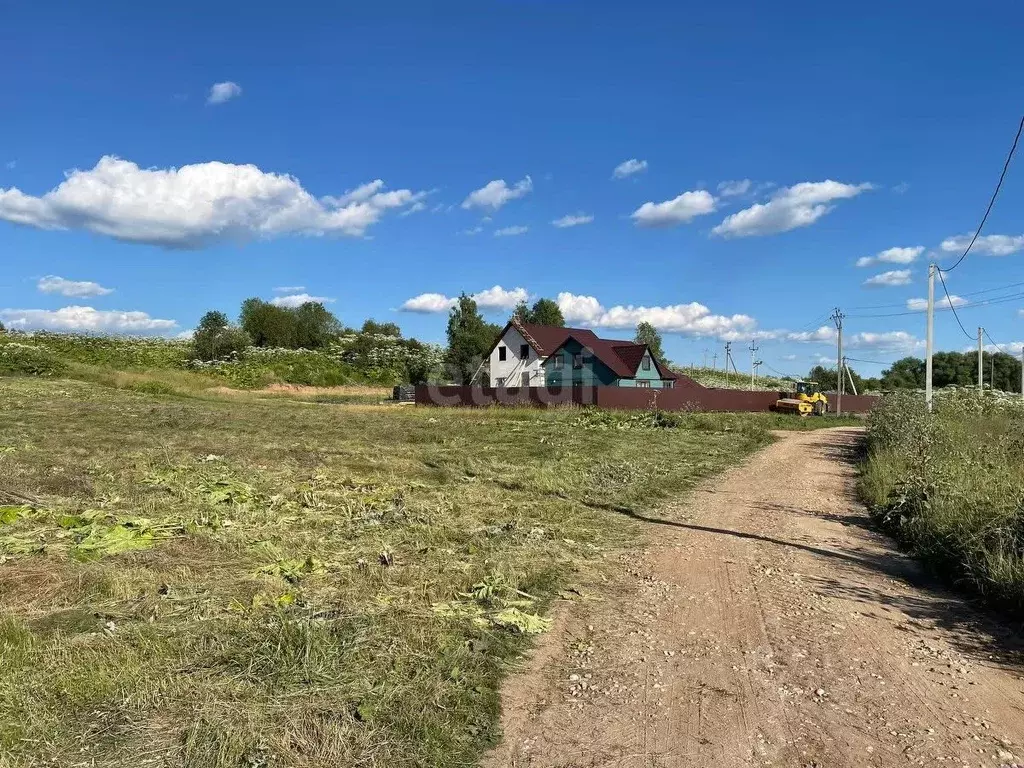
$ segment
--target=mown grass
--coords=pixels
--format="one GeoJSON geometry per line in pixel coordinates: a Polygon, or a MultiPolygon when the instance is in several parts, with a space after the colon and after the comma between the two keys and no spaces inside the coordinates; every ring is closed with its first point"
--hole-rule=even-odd
{"type": "Polygon", "coordinates": [[[916,393],[887,396],[871,415],[867,457],[862,466],[861,490],[876,519],[938,574],[973,590],[992,601],[1024,615],[1024,406],[1016,399],[1000,399],[990,395],[982,397],[971,391],[939,392],[931,415],[924,408],[923,397],[916,393]]]}
{"type": "Polygon", "coordinates": [[[807,428],[837,423],[767,414],[607,414],[578,410],[460,409],[317,404],[252,396],[188,397],[146,386],[148,380],[96,370],[97,382],[0,377],[0,506],[0,597],[0,764],[172,765],[177,766],[469,765],[497,737],[498,685],[556,600],[585,591],[608,565],[608,556],[638,542],[640,525],[614,509],[645,510],[766,444],[774,428],[807,428]]]}

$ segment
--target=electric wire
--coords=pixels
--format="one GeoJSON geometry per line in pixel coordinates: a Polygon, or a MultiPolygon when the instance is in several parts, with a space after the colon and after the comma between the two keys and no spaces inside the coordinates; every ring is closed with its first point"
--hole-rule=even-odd
{"type": "MultiPolygon", "coordinates": [[[[1019,300],[1024,298],[1024,292],[1017,293],[976,302],[972,302],[959,307],[959,309],[971,309],[979,307],[990,306],[1019,300]]],[[[860,319],[875,318],[883,318],[924,314],[928,310],[920,309],[918,310],[908,310],[903,312],[872,314],[854,314],[848,315],[848,317],[860,319]]],[[[949,311],[951,307],[945,306],[936,306],[934,311],[949,311]]]]}
{"type": "Polygon", "coordinates": [[[986,329],[983,328],[983,333],[989,340],[1000,352],[1004,354],[1008,354],[999,344],[994,341],[991,336],[986,329]]]}
{"type": "MultiPolygon", "coordinates": [[[[959,294],[963,296],[972,296],[984,294],[1012,288],[1017,288],[1024,286],[1024,282],[1017,282],[980,290],[967,292],[959,294]]],[[[897,302],[886,304],[853,306],[847,308],[853,310],[882,309],[905,306],[905,302],[897,302]]]]}
{"type": "Polygon", "coordinates": [[[998,182],[982,219],[965,251],[953,265],[945,270],[939,269],[940,275],[942,271],[949,272],[957,268],[966,257],[980,235],[1000,190],[1009,166],[1017,147],[1022,131],[1024,131],[1024,116],[1022,116],[1015,138],[1008,154],[1001,173],[998,182]]]}
{"type": "MultiPolygon", "coordinates": [[[[941,285],[946,296],[948,305],[961,330],[969,340],[973,337],[967,332],[956,311],[942,275],[942,269],[936,269],[936,274],[939,276],[941,285]]],[[[1022,120],[1022,126],[1024,126],[1024,120],[1022,120]]]]}

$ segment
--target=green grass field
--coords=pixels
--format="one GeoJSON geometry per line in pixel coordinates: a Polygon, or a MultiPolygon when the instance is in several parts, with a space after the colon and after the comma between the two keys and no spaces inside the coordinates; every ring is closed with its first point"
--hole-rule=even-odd
{"type": "Polygon", "coordinates": [[[250,395],[188,397],[140,387],[117,388],[102,381],[0,377],[0,765],[197,766],[470,765],[496,738],[499,683],[534,632],[544,631],[553,602],[585,594],[617,552],[637,545],[641,531],[623,510],[645,510],[768,443],[772,427],[817,427],[821,422],[767,414],[614,414],[580,410],[443,410],[410,406],[315,403],[250,395]]]}

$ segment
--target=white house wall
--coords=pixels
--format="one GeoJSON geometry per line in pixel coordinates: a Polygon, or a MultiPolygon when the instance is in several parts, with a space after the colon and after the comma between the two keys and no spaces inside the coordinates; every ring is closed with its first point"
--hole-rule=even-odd
{"type": "Polygon", "coordinates": [[[514,327],[509,327],[499,343],[491,353],[489,360],[490,376],[490,383],[492,387],[500,386],[499,379],[504,379],[505,386],[517,387],[522,385],[522,373],[527,372],[530,376],[530,386],[544,386],[543,358],[539,357],[534,349],[528,346],[527,359],[520,358],[520,345],[528,343],[514,327]],[[503,362],[499,358],[499,350],[502,346],[506,348],[506,358],[503,362]]]}

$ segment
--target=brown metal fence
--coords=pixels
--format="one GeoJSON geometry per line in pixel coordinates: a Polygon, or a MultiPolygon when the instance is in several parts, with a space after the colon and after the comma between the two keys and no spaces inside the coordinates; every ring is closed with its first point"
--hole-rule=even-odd
{"type": "MultiPolygon", "coordinates": [[[[415,400],[416,404],[455,407],[483,407],[497,405],[527,405],[540,407],[574,405],[591,405],[604,408],[635,410],[651,409],[674,410],[751,412],[769,411],[779,397],[780,392],[707,388],[686,377],[680,377],[672,389],[652,389],[610,386],[582,387],[531,387],[503,388],[458,386],[420,385],[416,387],[415,400]]],[[[874,406],[879,397],[843,395],[843,413],[868,413],[874,406]]],[[[836,403],[836,393],[827,393],[833,410],[836,403]]]]}

